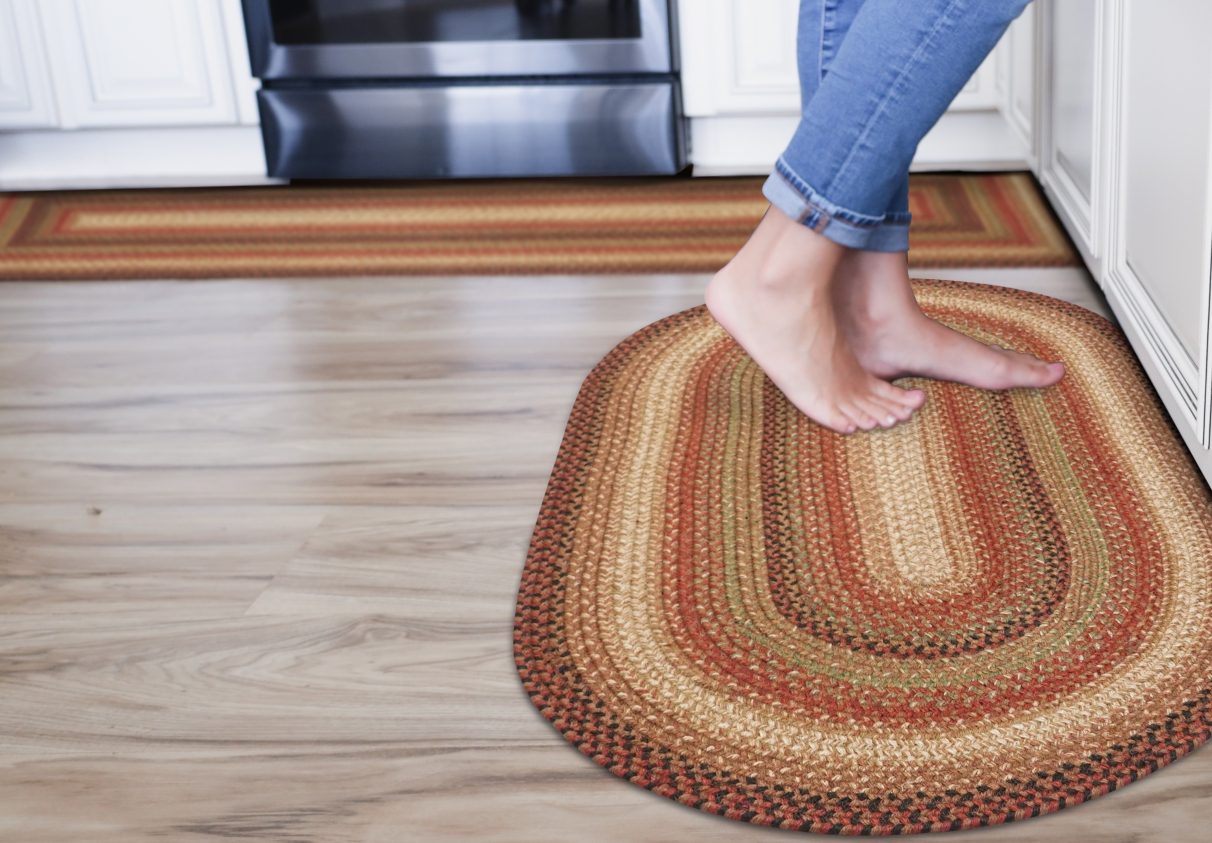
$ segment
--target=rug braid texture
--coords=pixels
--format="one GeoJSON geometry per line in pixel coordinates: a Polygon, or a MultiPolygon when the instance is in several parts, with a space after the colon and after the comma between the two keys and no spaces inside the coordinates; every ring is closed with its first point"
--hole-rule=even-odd
{"type": "Polygon", "coordinates": [[[988,392],[948,383],[912,379],[929,397],[912,421],[893,429],[840,437],[797,412],[702,307],[676,314],[635,333],[591,372],[576,400],[533,536],[517,604],[514,656],[524,686],[543,715],[579,750],[618,776],[690,807],[761,825],[839,834],[892,834],[962,829],[1036,816],[1100,797],[1170,763],[1207,741],[1212,715],[1212,512],[1208,493],[1118,328],[1086,310],[1040,295],[970,284],[922,281],[915,290],[926,313],[980,340],[1067,362],[1068,376],[1052,389],[988,392]]]}
{"type": "MultiPolygon", "coordinates": [[[[0,193],[0,280],[416,275],[651,273],[715,272],[737,253],[770,205],[761,194],[762,179],[647,178],[643,179],[550,179],[388,183],[368,186],[341,185],[214,189],[0,193]]],[[[910,178],[911,265],[921,267],[1076,266],[1080,260],[1029,173],[1002,174],[915,174],[910,178]]]]}

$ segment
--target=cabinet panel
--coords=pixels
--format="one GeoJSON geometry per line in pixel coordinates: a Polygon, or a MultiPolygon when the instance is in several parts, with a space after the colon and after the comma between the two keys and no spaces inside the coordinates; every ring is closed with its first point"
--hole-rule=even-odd
{"type": "Polygon", "coordinates": [[[235,123],[236,115],[223,28],[217,0],[44,0],[48,38],[65,124],[79,127],[235,123]]]}
{"type": "Polygon", "coordinates": [[[683,3],[683,19],[689,6],[691,16],[706,18],[705,25],[691,22],[689,32],[683,33],[683,44],[690,33],[710,39],[710,47],[704,51],[701,44],[689,44],[690,53],[683,65],[683,88],[703,88],[703,95],[688,97],[688,102],[701,101],[710,114],[800,114],[800,103],[796,51],[796,34],[798,23],[798,0],[704,0],[694,3],[683,3]],[[692,61],[695,53],[703,56],[703,62],[692,61]]]}
{"type": "Polygon", "coordinates": [[[1092,196],[1094,125],[1093,108],[1095,97],[1094,80],[1095,76],[1096,0],[1060,0],[1051,5],[1053,20],[1052,59],[1053,88],[1052,107],[1052,148],[1055,165],[1067,175],[1088,206],[1092,196]]]}
{"type": "Polygon", "coordinates": [[[1123,236],[1126,261],[1193,361],[1200,356],[1207,326],[1205,293],[1209,282],[1208,245],[1209,126],[1212,121],[1212,55],[1206,47],[1212,40],[1212,5],[1200,0],[1129,0],[1126,11],[1123,104],[1123,236]]]}
{"type": "Polygon", "coordinates": [[[78,17],[79,31],[91,86],[92,102],[99,107],[145,107],[149,106],[196,107],[209,105],[212,98],[201,41],[201,26],[196,7],[188,3],[166,3],[161,0],[77,0],[75,7],[78,17]]]}
{"type": "Polygon", "coordinates": [[[736,59],[734,78],[735,87],[739,90],[768,91],[798,96],[798,75],[796,41],[796,30],[798,22],[798,0],[747,0],[733,5],[736,59]]]}
{"type": "Polygon", "coordinates": [[[997,84],[997,70],[998,54],[1003,48],[999,46],[986,59],[964,86],[949,106],[949,111],[976,111],[993,110],[997,108],[1001,100],[997,84]]]}
{"type": "Polygon", "coordinates": [[[0,129],[47,128],[57,125],[57,119],[46,71],[46,63],[42,45],[42,38],[32,0],[0,0],[0,129]]]}
{"type": "Polygon", "coordinates": [[[1035,55],[1036,5],[1031,3],[1016,21],[1012,23],[1003,42],[1000,55],[1001,86],[1004,98],[1002,107],[1006,115],[1025,142],[1032,145],[1035,120],[1035,55]]]}

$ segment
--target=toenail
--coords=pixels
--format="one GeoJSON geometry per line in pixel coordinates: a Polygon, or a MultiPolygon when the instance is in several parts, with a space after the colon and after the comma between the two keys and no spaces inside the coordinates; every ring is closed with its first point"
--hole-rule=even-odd
{"type": "Polygon", "coordinates": [[[895,424],[896,420],[895,416],[891,414],[886,417],[886,424],[891,425],[895,424]]]}

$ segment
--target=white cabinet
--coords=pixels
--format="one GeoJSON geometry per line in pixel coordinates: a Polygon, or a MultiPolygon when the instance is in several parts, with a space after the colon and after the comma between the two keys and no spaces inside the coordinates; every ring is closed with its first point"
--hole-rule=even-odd
{"type": "Polygon", "coordinates": [[[1201,0],[1121,0],[1108,10],[1113,16],[1109,49],[1118,54],[1106,85],[1114,93],[1102,131],[1115,155],[1107,162],[1108,206],[1106,210],[1107,250],[1103,257],[1109,298],[1124,310],[1123,322],[1138,335],[1138,352],[1158,370],[1164,393],[1181,404],[1180,427],[1185,420],[1205,447],[1212,443],[1209,379],[1209,299],[1212,228],[1210,176],[1212,169],[1212,51],[1212,6],[1201,0]]]}
{"type": "Polygon", "coordinates": [[[52,92],[35,0],[0,0],[0,130],[52,127],[59,124],[52,92]]]}
{"type": "MultiPolygon", "coordinates": [[[[801,109],[796,56],[799,0],[678,0],[684,113],[690,118],[691,158],[696,175],[724,175],[768,172],[795,130],[801,109]]],[[[1034,28],[1030,25],[1015,29],[1016,47],[1007,39],[965,86],[938,127],[922,142],[915,168],[1025,168],[1031,158],[1025,138],[1030,132],[1031,117],[1025,115],[1018,130],[1003,113],[1009,81],[1017,81],[1019,100],[1029,110],[1033,108],[1034,28]]]]}
{"type": "Polygon", "coordinates": [[[254,183],[267,181],[256,103],[257,80],[251,77],[240,0],[0,0],[0,190],[40,188],[254,183]]]}
{"type": "Polygon", "coordinates": [[[1209,306],[1212,288],[1212,50],[1212,5],[1203,0],[1047,0],[1041,8],[1050,65],[1042,110],[1040,179],[1107,297],[1183,436],[1207,476],[1212,480],[1212,373],[1209,306]]]}

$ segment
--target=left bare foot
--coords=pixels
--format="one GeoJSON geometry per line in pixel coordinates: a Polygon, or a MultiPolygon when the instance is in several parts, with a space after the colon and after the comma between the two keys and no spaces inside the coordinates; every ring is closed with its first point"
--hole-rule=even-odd
{"type": "Polygon", "coordinates": [[[983,389],[1002,390],[1017,387],[1047,387],[1064,378],[1065,370],[1061,362],[1048,363],[1033,356],[982,343],[928,318],[919,308],[912,292],[904,253],[853,251],[847,254],[838,268],[833,288],[835,312],[841,329],[862,366],[873,376],[887,380],[913,375],[962,383],[983,389]]]}
{"type": "Polygon", "coordinates": [[[737,255],[716,274],[706,289],[706,304],[711,314],[801,412],[821,425],[843,434],[906,422],[926,397],[920,390],[905,390],[870,375],[858,362],[839,330],[833,312],[831,289],[835,269],[846,249],[808,228],[772,207],[737,255]]]}

